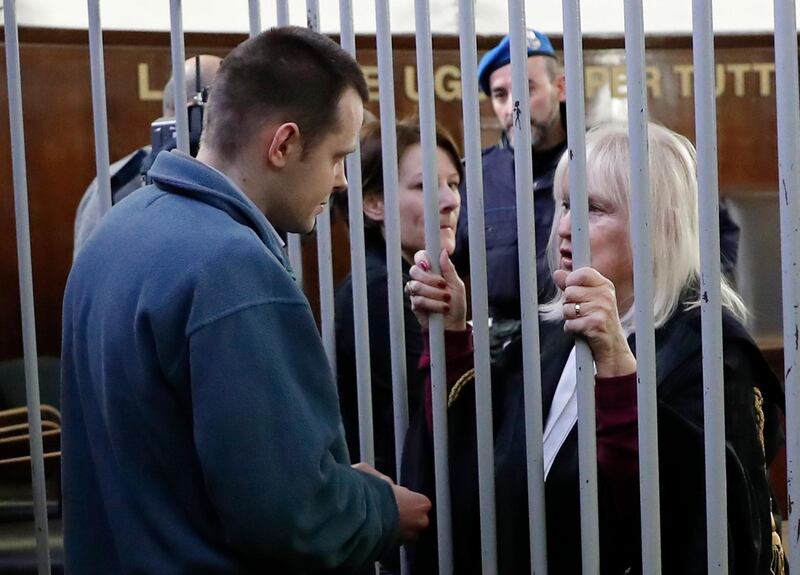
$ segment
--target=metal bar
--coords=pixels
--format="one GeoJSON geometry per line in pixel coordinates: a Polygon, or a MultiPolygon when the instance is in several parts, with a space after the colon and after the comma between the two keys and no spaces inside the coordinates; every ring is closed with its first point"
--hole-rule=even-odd
{"type": "Polygon", "coordinates": [[[700,236],[701,278],[701,314],[703,365],[705,450],[708,564],[708,573],[728,573],[727,509],[727,495],[725,457],[724,404],[724,376],[723,371],[719,232],[715,78],[712,5],[708,0],[692,0],[693,35],[693,54],[695,81],[695,118],[696,126],[700,236]]]}
{"type": "Polygon", "coordinates": [[[660,521],[655,342],[653,307],[654,296],[653,283],[653,259],[652,236],[650,231],[651,209],[648,140],[648,113],[645,62],[644,28],[642,0],[625,0],[625,43],[628,85],[628,128],[630,152],[631,231],[633,254],[637,379],[642,557],[642,572],[655,575],[661,574],[660,542],[661,538],[660,521]]]}
{"type": "Polygon", "coordinates": [[[100,19],[99,0],[88,0],[89,26],[90,63],[91,71],[95,150],[97,174],[97,183],[99,194],[99,202],[103,215],[113,206],[110,178],[110,164],[108,139],[107,106],[105,87],[104,62],[102,34],[100,19]]]}
{"type": "MultiPolygon", "coordinates": [[[[295,275],[296,282],[302,291],[304,285],[303,274],[303,257],[301,235],[294,233],[287,233],[288,255],[290,264],[295,275]]],[[[277,0],[277,26],[285,26],[289,25],[289,11],[288,0],[277,0]]],[[[318,227],[320,221],[318,218],[318,227]]],[[[330,216],[328,215],[328,221],[330,216]]]]}
{"type": "Polygon", "coordinates": [[[38,356],[36,338],[28,198],[22,100],[18,28],[16,13],[16,0],[10,0],[5,4],[4,21],[11,142],[18,266],[21,306],[24,362],[30,444],[37,566],[38,575],[50,574],[49,537],[46,500],[38,373],[38,356]]]}
{"type": "Polygon", "coordinates": [[[307,0],[307,27],[315,31],[320,31],[319,22],[319,4],[318,0],[307,0]]]}
{"type": "Polygon", "coordinates": [[[249,15],[250,37],[254,37],[260,33],[262,28],[261,23],[260,0],[249,0],[249,15]]]}
{"type": "MultiPolygon", "coordinates": [[[[423,158],[423,182],[426,249],[433,273],[440,273],[440,244],[435,125],[435,101],[430,9],[428,0],[415,0],[415,30],[421,139],[423,158]]],[[[441,314],[432,314],[429,320],[433,421],[433,438],[435,458],[435,481],[439,568],[440,575],[451,575],[453,570],[450,491],[448,457],[447,414],[447,395],[443,319],[441,314]]]]}
{"type": "Polygon", "coordinates": [[[188,155],[190,151],[189,142],[188,114],[186,109],[185,69],[184,64],[185,59],[181,0],[170,0],[171,35],[172,74],[174,90],[177,148],[188,155]]]}
{"type": "Polygon", "coordinates": [[[459,39],[462,89],[462,115],[464,128],[466,184],[470,238],[470,266],[476,394],[476,421],[482,568],[483,575],[497,574],[497,552],[493,424],[489,345],[488,305],[484,215],[484,200],[478,95],[479,91],[477,73],[477,49],[474,6],[473,0],[459,0],[459,39]]]}
{"type": "Polygon", "coordinates": [[[278,26],[285,26],[289,24],[289,9],[288,0],[276,0],[277,16],[277,22],[278,26]]]}
{"type": "MultiPolygon", "coordinates": [[[[586,181],[585,128],[582,39],[579,0],[563,0],[563,8],[565,69],[567,81],[567,98],[570,212],[572,225],[573,269],[591,265],[588,230],[588,206],[586,181]]],[[[590,348],[584,340],[578,339],[576,343],[576,369],[578,404],[578,434],[579,452],[582,568],[584,574],[599,574],[599,529],[597,483],[596,426],[593,364],[590,348]]]]}
{"type": "MultiPolygon", "coordinates": [[[[337,371],[336,364],[334,301],[334,292],[331,229],[330,203],[326,203],[321,214],[317,217],[316,234],[319,275],[319,286],[321,333],[324,347],[334,375],[337,371]]],[[[309,29],[319,31],[319,6],[317,0],[307,0],[307,23],[309,29]]]]}
{"type": "Polygon", "coordinates": [[[800,98],[797,79],[798,73],[797,21],[795,0],[774,0],[775,37],[775,60],[777,115],[782,278],[785,389],[786,393],[786,442],[789,510],[789,547],[787,551],[790,564],[789,572],[800,573],[800,529],[797,505],[800,500],[800,372],[798,342],[798,331],[800,324],[800,270],[797,265],[800,254],[800,232],[797,227],[800,220],[800,143],[800,98]]]}
{"type": "MultiPolygon", "coordinates": [[[[358,145],[355,151],[347,157],[348,205],[353,308],[355,341],[359,432],[360,460],[375,465],[372,401],[369,324],[368,319],[366,266],[360,149],[358,145]]],[[[342,47],[355,59],[356,55],[355,36],[353,25],[352,0],[339,0],[340,18],[340,39],[342,47]]]]}
{"type": "MultiPolygon", "coordinates": [[[[531,559],[531,573],[543,574],[547,573],[547,559],[543,443],[543,424],[537,295],[538,283],[535,273],[520,273],[520,305],[522,322],[526,449],[528,484],[528,506],[531,559]]],[[[529,77],[528,79],[525,6],[523,0],[510,0],[508,8],[512,74],[512,96],[515,103],[514,141],[515,185],[517,190],[533,190],[532,146],[531,135],[529,77]]],[[[536,261],[534,199],[532,193],[516,193],[517,225],[520,270],[529,269],[532,263],[536,261]]],[[[470,235],[475,231],[470,222],[470,235]]]]}
{"type": "Polygon", "coordinates": [[[295,280],[300,289],[303,289],[304,282],[303,278],[302,249],[302,239],[300,235],[295,233],[288,233],[287,235],[288,255],[291,266],[295,276],[295,280]]]}
{"type": "MultiPolygon", "coordinates": [[[[403,448],[409,423],[406,360],[405,324],[403,294],[402,256],[398,189],[399,185],[396,126],[396,112],[389,0],[376,0],[376,43],[379,86],[383,176],[384,218],[384,228],[388,282],[389,336],[391,351],[391,361],[394,427],[394,438],[397,478],[398,483],[402,483],[401,468],[403,448]]],[[[409,569],[406,547],[400,547],[401,575],[408,575],[409,569]]]]}
{"type": "Polygon", "coordinates": [[[396,109],[394,93],[394,78],[389,5],[388,0],[376,0],[376,40],[379,86],[383,176],[384,230],[386,245],[388,280],[388,297],[394,417],[396,467],[399,481],[403,446],[409,421],[408,408],[405,336],[403,297],[402,257],[398,190],[399,184],[396,130],[396,109]]]}

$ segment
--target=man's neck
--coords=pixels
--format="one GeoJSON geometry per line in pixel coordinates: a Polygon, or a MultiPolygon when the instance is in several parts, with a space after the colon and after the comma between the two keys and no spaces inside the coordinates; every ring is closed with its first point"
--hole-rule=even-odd
{"type": "Polygon", "coordinates": [[[253,179],[248,173],[247,170],[240,167],[240,163],[227,161],[219,154],[207,148],[201,148],[196,159],[216,170],[226,177],[243,193],[251,200],[262,213],[266,213],[264,198],[259,196],[251,183],[253,179]]]}

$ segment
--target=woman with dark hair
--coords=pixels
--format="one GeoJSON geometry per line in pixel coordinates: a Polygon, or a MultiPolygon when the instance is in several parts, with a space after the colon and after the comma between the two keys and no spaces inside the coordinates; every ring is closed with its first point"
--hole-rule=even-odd
{"type": "MultiPolygon", "coordinates": [[[[555,171],[555,216],[548,246],[550,267],[559,292],[539,309],[540,324],[547,557],[549,573],[581,572],[575,341],[582,338],[591,348],[595,370],[601,573],[641,573],[635,343],[633,331],[634,285],[630,231],[630,158],[626,125],[604,124],[587,133],[586,146],[591,266],[573,270],[569,181],[566,154],[555,171]]],[[[705,573],[707,568],[705,498],[703,391],[697,201],[694,149],[688,139],[653,123],[649,128],[653,255],[654,313],[656,346],[662,566],[665,574],[705,573]]],[[[782,389],[742,322],[747,310],[723,277],[721,289],[725,394],[729,573],[740,575],[768,574],[783,560],[773,555],[770,492],[765,471],[782,439],[776,408],[784,403],[782,389]]],[[[448,383],[461,382],[451,388],[448,411],[455,573],[480,573],[474,386],[467,372],[472,366],[472,341],[465,319],[464,287],[445,253],[440,256],[442,275],[431,274],[425,252],[418,252],[407,289],[423,329],[429,312],[443,313],[446,332],[448,383]]],[[[530,560],[521,337],[515,338],[493,364],[492,379],[499,573],[530,573],[530,560]]],[[[402,460],[405,484],[433,497],[430,422],[419,416],[409,431],[402,460]]],[[[436,573],[436,534],[430,526],[410,551],[414,573],[436,573]]]]}
{"type": "MultiPolygon", "coordinates": [[[[378,470],[396,479],[388,296],[388,279],[384,225],[385,220],[381,125],[373,121],[362,129],[361,140],[362,181],[368,301],[363,304],[368,306],[375,464],[378,470]]],[[[403,281],[408,281],[408,270],[413,261],[413,254],[425,246],[424,234],[423,161],[420,130],[417,119],[397,123],[398,194],[402,260],[388,265],[402,265],[403,281]]],[[[354,334],[352,279],[349,275],[336,290],[335,301],[337,364],[340,402],[348,445],[352,458],[359,453],[359,435],[356,378],[355,341],[361,334],[354,334]]],[[[444,129],[437,127],[437,177],[439,196],[440,240],[443,249],[452,254],[455,244],[455,233],[460,206],[458,188],[462,175],[462,166],[456,145],[444,129]]],[[[408,295],[403,295],[406,363],[408,386],[409,413],[413,415],[420,405],[422,389],[417,367],[423,348],[420,326],[411,309],[408,295]]]]}

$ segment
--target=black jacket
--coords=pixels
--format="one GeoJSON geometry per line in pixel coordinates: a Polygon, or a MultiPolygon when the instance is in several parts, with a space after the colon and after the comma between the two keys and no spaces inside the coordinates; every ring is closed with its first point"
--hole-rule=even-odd
{"type": "MultiPolygon", "coordinates": [[[[661,512],[663,573],[682,574],[706,573],[706,554],[703,414],[700,314],[696,309],[675,314],[656,334],[661,512]]],[[[752,388],[757,385],[765,396],[767,462],[772,460],[782,440],[775,407],[783,405],[783,391],[755,344],[738,321],[724,313],[724,355],[730,573],[745,575],[768,573],[771,556],[769,487],[763,470],[764,459],[757,439],[752,388]]],[[[521,339],[516,338],[492,368],[499,573],[530,573],[521,339]]],[[[480,553],[474,393],[462,393],[448,412],[455,573],[463,574],[480,573],[480,553]]],[[[578,471],[577,431],[574,427],[558,454],[546,482],[547,557],[549,573],[580,574],[580,521],[578,471]]],[[[600,471],[599,480],[602,574],[641,573],[638,478],[610,484],[600,471]]],[[[416,418],[408,434],[403,463],[407,485],[434,498],[431,439],[422,417],[416,418]]],[[[544,422],[573,341],[558,323],[542,323],[541,345],[544,422]]],[[[414,574],[436,573],[436,532],[432,525],[410,552],[414,574]]]]}
{"type": "MultiPolygon", "coordinates": [[[[365,230],[366,271],[368,299],[369,337],[375,458],[375,468],[397,480],[395,459],[391,360],[388,296],[388,275],[386,261],[386,244],[378,230],[365,230]]],[[[352,290],[352,278],[349,274],[335,291],[335,317],[338,390],[348,446],[352,460],[359,460],[359,435],[355,343],[352,290]]],[[[412,312],[409,297],[403,293],[405,346],[409,414],[413,415],[420,405],[422,392],[422,380],[417,368],[424,347],[420,326],[412,312]]],[[[403,284],[408,280],[409,264],[402,260],[403,284]]]]}

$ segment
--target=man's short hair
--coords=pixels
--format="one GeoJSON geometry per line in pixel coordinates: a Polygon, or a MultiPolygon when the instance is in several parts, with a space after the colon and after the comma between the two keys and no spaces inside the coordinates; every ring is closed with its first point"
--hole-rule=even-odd
{"type": "Polygon", "coordinates": [[[354,59],[337,44],[325,36],[305,28],[297,27],[282,27],[268,30],[242,43],[225,57],[210,92],[202,143],[209,146],[226,159],[233,159],[247,141],[268,121],[297,123],[306,153],[321,136],[331,131],[338,120],[338,102],[348,88],[354,89],[365,103],[368,99],[367,86],[361,69],[354,59]]]}

